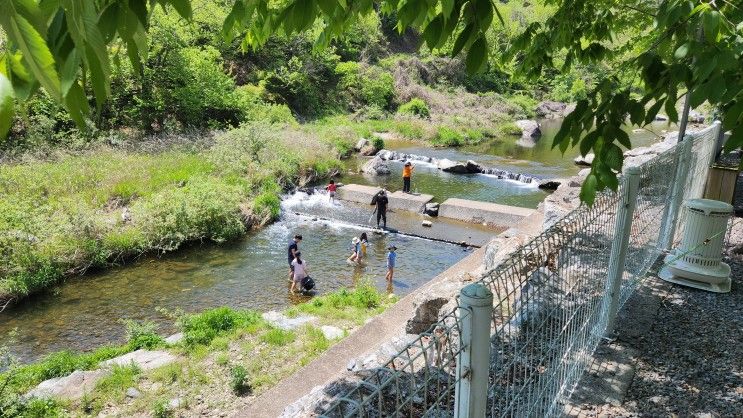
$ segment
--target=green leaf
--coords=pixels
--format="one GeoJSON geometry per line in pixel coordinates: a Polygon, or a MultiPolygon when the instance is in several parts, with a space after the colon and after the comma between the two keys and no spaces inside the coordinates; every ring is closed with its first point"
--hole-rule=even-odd
{"type": "Polygon", "coordinates": [[[593,147],[599,137],[599,133],[598,130],[593,130],[586,135],[580,142],[580,151],[581,155],[585,157],[590,151],[593,147]]]}
{"type": "Polygon", "coordinates": [[[623,163],[623,153],[620,147],[613,144],[609,144],[608,146],[604,148],[604,161],[607,166],[613,170],[620,171],[623,163]]]}
{"type": "Polygon", "coordinates": [[[65,97],[65,106],[70,114],[70,117],[74,120],[78,127],[85,127],[85,117],[90,113],[89,105],[83,89],[82,88],[79,83],[74,83],[69,90],[67,95],[65,97]]]}
{"type": "Polygon", "coordinates": [[[190,20],[192,16],[191,1],[189,0],[170,0],[170,4],[175,8],[179,15],[185,19],[190,20]]]}
{"type": "Polygon", "coordinates": [[[717,43],[720,25],[720,13],[715,10],[710,10],[703,14],[702,22],[705,38],[709,43],[717,43]]]}
{"type": "Polygon", "coordinates": [[[441,15],[440,15],[435,18],[428,24],[423,32],[422,36],[430,49],[434,49],[438,45],[441,35],[443,27],[443,19],[441,15]]]}
{"type": "Polygon", "coordinates": [[[14,113],[14,100],[13,87],[8,79],[2,74],[0,74],[0,138],[5,138],[12,125],[14,113]]]}
{"type": "Polygon", "coordinates": [[[659,99],[650,107],[646,113],[645,117],[644,124],[648,124],[653,121],[658,113],[658,112],[663,105],[665,100],[663,99],[659,99]]]}
{"type": "Polygon", "coordinates": [[[615,133],[616,133],[616,140],[623,146],[628,149],[631,149],[632,145],[628,134],[623,129],[619,128],[615,133]]]}
{"type": "Polygon", "coordinates": [[[61,100],[60,86],[60,82],[55,66],[55,61],[46,43],[42,37],[30,23],[20,15],[6,15],[0,16],[0,21],[6,30],[8,35],[22,52],[24,61],[34,76],[46,90],[49,95],[58,100],[61,100]]]}
{"type": "Polygon", "coordinates": [[[460,33],[455,42],[452,49],[452,57],[457,56],[465,46],[465,45],[469,43],[471,37],[474,32],[474,25],[470,22],[460,33]]]}
{"type": "Polygon", "coordinates": [[[730,129],[740,122],[741,118],[743,115],[743,98],[735,103],[726,110],[722,119],[723,123],[723,128],[726,130],[730,129]]]}
{"type": "Polygon", "coordinates": [[[129,0],[129,8],[135,15],[144,28],[148,26],[148,16],[146,0],[129,0]]]}
{"type": "Polygon", "coordinates": [[[581,201],[586,203],[588,206],[592,206],[595,200],[597,190],[598,182],[596,175],[592,171],[586,178],[581,188],[579,196],[581,201]]]}
{"type": "Polygon", "coordinates": [[[704,85],[703,89],[707,94],[707,100],[712,104],[716,104],[720,99],[726,91],[726,87],[725,80],[721,74],[717,76],[712,78],[704,85]]]}
{"type": "Polygon", "coordinates": [[[674,87],[669,94],[664,106],[666,113],[669,118],[669,121],[674,122],[678,122],[678,112],[676,109],[676,98],[675,96],[676,92],[674,87]]]}
{"type": "Polygon", "coordinates": [[[630,100],[628,104],[631,123],[635,125],[640,125],[642,122],[645,115],[645,110],[643,106],[638,102],[634,100],[630,100]]]}
{"type": "Polygon", "coordinates": [[[689,51],[690,47],[690,43],[686,42],[677,48],[674,54],[674,57],[679,60],[680,60],[684,59],[687,55],[689,51]]]}
{"type": "Polygon", "coordinates": [[[72,50],[65,60],[60,69],[61,83],[61,93],[66,96],[70,88],[77,78],[80,62],[80,58],[75,47],[72,50]]]}
{"type": "Polygon", "coordinates": [[[441,0],[442,8],[442,12],[445,20],[448,20],[451,15],[455,5],[455,0],[441,0]]]}
{"type": "MultiPolygon", "coordinates": [[[[738,125],[731,131],[731,135],[726,142],[724,147],[726,151],[731,151],[737,149],[743,148],[743,125],[738,125]]],[[[740,164],[743,165],[743,160],[740,164]]]]}
{"type": "Polygon", "coordinates": [[[487,60],[487,42],[484,36],[481,36],[473,43],[468,52],[466,59],[466,68],[469,73],[472,74],[476,73],[482,70],[487,60]]]}

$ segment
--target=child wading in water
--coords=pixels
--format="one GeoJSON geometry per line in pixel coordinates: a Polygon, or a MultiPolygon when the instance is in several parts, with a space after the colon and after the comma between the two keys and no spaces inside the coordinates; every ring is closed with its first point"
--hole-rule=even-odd
{"type": "Polygon", "coordinates": [[[301,252],[297,251],[295,254],[295,258],[291,264],[293,268],[293,279],[290,290],[293,293],[302,289],[302,281],[307,275],[307,264],[301,258],[301,252]]]}
{"type": "Polygon", "coordinates": [[[352,242],[352,252],[351,256],[347,259],[347,261],[355,263],[360,263],[361,257],[361,245],[360,241],[358,237],[353,237],[352,242]]]}
{"type": "Polygon", "coordinates": [[[364,231],[360,236],[360,252],[357,260],[360,264],[362,260],[366,258],[367,250],[368,239],[367,235],[364,231]]]}
{"type": "Polygon", "coordinates": [[[331,203],[335,203],[335,199],[336,191],[337,187],[334,181],[335,180],[330,180],[329,184],[325,188],[328,192],[329,196],[329,200],[331,203]]]}
{"type": "Polygon", "coordinates": [[[387,273],[385,278],[388,282],[392,282],[393,279],[394,269],[396,261],[396,246],[393,245],[387,248],[389,251],[387,255],[387,273]]]}

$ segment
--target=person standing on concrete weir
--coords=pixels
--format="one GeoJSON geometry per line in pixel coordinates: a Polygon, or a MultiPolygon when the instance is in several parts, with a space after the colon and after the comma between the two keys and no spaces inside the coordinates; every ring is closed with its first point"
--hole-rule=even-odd
{"type": "Polygon", "coordinates": [[[406,161],[403,167],[403,193],[410,193],[411,185],[411,180],[412,172],[414,168],[410,161],[406,161]]]}
{"type": "Polygon", "coordinates": [[[386,218],[387,206],[389,201],[384,188],[378,192],[378,193],[374,195],[371,204],[376,206],[377,217],[376,218],[377,224],[377,228],[379,228],[380,220],[384,221],[383,222],[383,226],[386,230],[386,218]]]}

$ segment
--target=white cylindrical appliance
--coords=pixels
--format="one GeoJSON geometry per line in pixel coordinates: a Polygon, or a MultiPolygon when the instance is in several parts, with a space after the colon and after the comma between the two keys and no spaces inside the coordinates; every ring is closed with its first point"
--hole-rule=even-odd
{"type": "Polygon", "coordinates": [[[729,266],[722,262],[722,250],[727,228],[727,223],[733,212],[733,206],[724,202],[707,199],[693,199],[685,201],[683,209],[686,216],[684,230],[680,245],[665,258],[666,266],[661,272],[660,277],[666,281],[715,292],[729,292],[731,283],[730,276],[731,271],[729,266]]]}

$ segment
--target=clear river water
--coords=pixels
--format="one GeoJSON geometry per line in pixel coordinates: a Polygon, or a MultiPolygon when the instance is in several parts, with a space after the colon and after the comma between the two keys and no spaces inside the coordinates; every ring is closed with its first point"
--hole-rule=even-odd
{"type": "MultiPolygon", "coordinates": [[[[283,200],[281,220],[261,230],[250,233],[240,240],[222,245],[195,244],[171,254],[143,257],[128,265],[68,280],[50,291],[30,298],[0,313],[0,344],[6,343],[10,330],[18,329],[11,350],[24,361],[32,361],[52,352],[62,350],[88,350],[104,344],[123,342],[125,330],[122,319],[155,321],[164,335],[174,331],[172,321],[161,314],[159,308],[191,312],[224,305],[261,310],[278,310],[309,299],[290,294],[287,284],[286,245],[297,232],[305,237],[300,247],[321,293],[353,285],[360,280],[370,280],[380,289],[400,295],[407,294],[471,253],[471,249],[453,244],[394,233],[382,235],[371,234],[366,266],[356,267],[346,264],[351,238],[367,230],[370,208],[345,202],[331,205],[325,196],[298,193],[283,200]],[[399,247],[395,281],[390,287],[384,279],[386,247],[392,243],[399,247]]],[[[544,178],[567,177],[579,171],[572,160],[578,151],[570,150],[564,156],[551,148],[552,138],[559,127],[559,121],[543,121],[543,137],[531,145],[513,137],[497,139],[481,145],[451,149],[439,149],[390,141],[388,147],[403,152],[461,161],[472,159],[483,165],[544,178]]],[[[481,175],[453,175],[420,163],[413,176],[412,190],[432,194],[439,203],[450,196],[534,208],[548,194],[533,185],[481,175]]],[[[453,221],[438,219],[426,234],[433,237],[482,245],[501,230],[453,221]]],[[[356,174],[344,174],[340,180],[346,183],[379,184],[395,190],[399,189],[401,164],[393,161],[393,176],[372,178],[356,174]]],[[[400,212],[390,214],[388,223],[401,231],[415,232],[423,215],[400,212]]],[[[649,132],[631,134],[634,146],[647,145],[658,138],[649,132]]],[[[667,128],[659,124],[657,130],[667,128]]]]}

